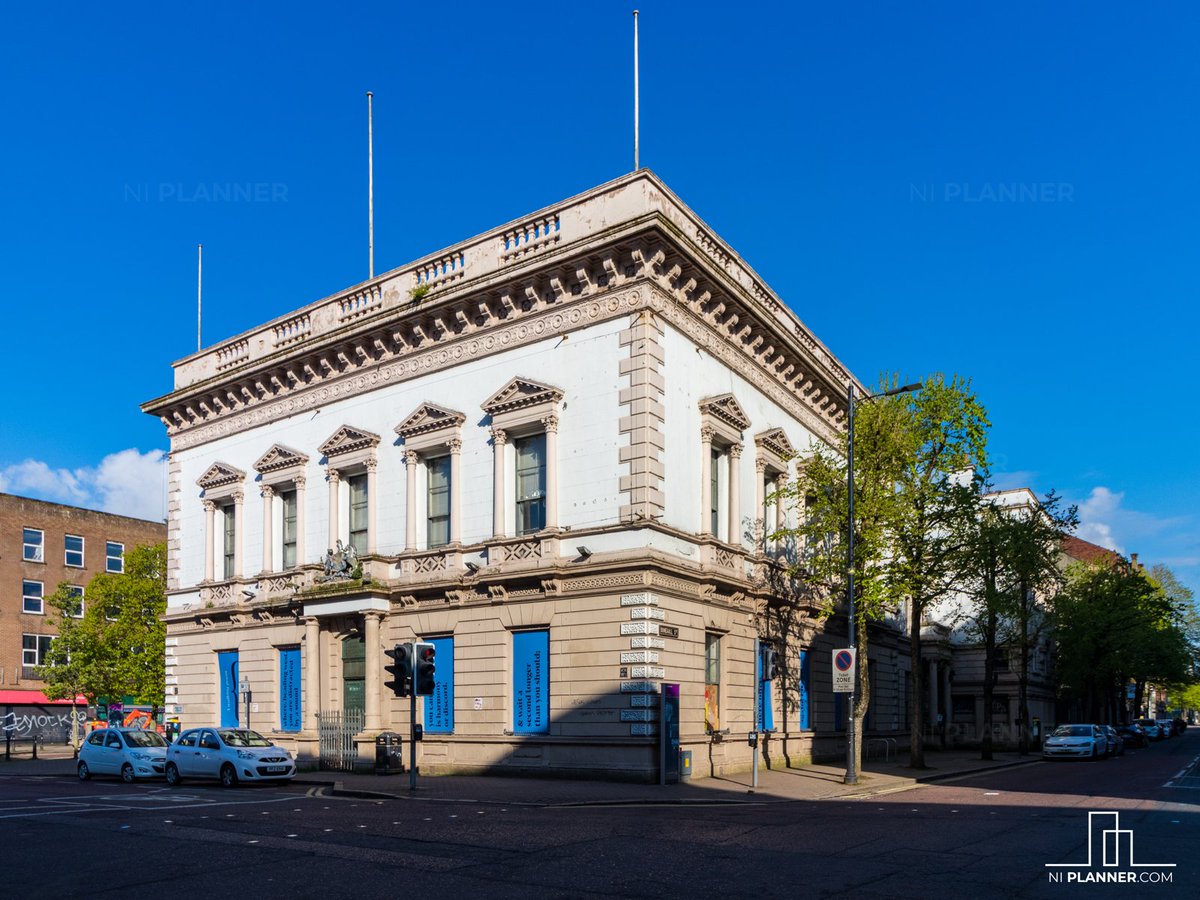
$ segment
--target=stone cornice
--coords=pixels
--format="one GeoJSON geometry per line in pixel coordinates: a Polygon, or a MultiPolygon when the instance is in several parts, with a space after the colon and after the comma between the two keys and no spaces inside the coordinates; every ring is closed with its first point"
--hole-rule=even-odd
{"type": "MultiPolygon", "coordinates": [[[[394,272],[322,303],[329,311],[322,326],[317,304],[292,318],[308,316],[308,325],[290,325],[283,319],[180,363],[184,367],[212,357],[211,374],[142,407],[163,418],[173,439],[245,413],[269,407],[275,419],[297,396],[354,380],[370,390],[398,359],[438,368],[465,359],[464,344],[493,337],[509,339],[490,348],[510,347],[515,323],[540,324],[545,335],[547,310],[565,310],[593,298],[607,303],[614,290],[647,278],[755,361],[815,413],[823,434],[842,426],[846,373],[827,351],[728,247],[648,172],[640,172],[603,187],[616,193],[640,192],[641,200],[621,208],[637,214],[597,232],[593,222],[572,224],[583,236],[572,241],[567,218],[536,214],[523,232],[509,228],[503,239],[502,266],[480,264],[481,275],[452,263],[411,270],[416,286],[431,285],[420,301],[404,301],[394,272]],[[237,349],[243,345],[266,347],[262,354],[237,349]]],[[[564,217],[570,206],[601,201],[602,188],[559,205],[564,217]]],[[[600,316],[550,332],[559,334],[615,314],[602,305],[600,316]]]]}
{"type": "Polygon", "coordinates": [[[722,395],[702,399],[699,404],[701,412],[712,416],[722,421],[740,433],[750,427],[751,423],[745,412],[732,393],[727,393],[722,395]]]}
{"type": "Polygon", "coordinates": [[[782,428],[774,428],[760,433],[754,436],[754,441],[756,445],[772,453],[781,460],[786,461],[796,455],[796,450],[782,428]]]}
{"type": "Polygon", "coordinates": [[[255,462],[254,467],[260,474],[266,474],[294,467],[301,467],[307,464],[309,456],[280,444],[274,444],[261,458],[255,462]]]}
{"type": "Polygon", "coordinates": [[[458,429],[466,419],[465,413],[447,409],[429,402],[424,402],[398,425],[394,429],[396,434],[407,439],[446,429],[458,429]]]}
{"type": "Polygon", "coordinates": [[[380,441],[380,436],[351,426],[342,425],[317,449],[325,456],[331,458],[377,446],[380,441]]]}
{"type": "Polygon", "coordinates": [[[247,473],[228,464],[220,462],[214,462],[197,481],[197,485],[206,491],[231,485],[244,481],[247,473]]]}
{"type": "Polygon", "coordinates": [[[563,394],[562,390],[525,378],[515,377],[480,406],[492,417],[545,403],[555,404],[562,400],[563,394]]]}

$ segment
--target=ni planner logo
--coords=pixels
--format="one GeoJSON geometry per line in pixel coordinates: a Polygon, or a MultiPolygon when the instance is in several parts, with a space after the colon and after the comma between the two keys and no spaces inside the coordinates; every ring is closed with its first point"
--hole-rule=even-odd
{"type": "Polygon", "coordinates": [[[1118,811],[1093,811],[1088,813],[1087,834],[1087,861],[1064,863],[1047,863],[1049,883],[1171,883],[1174,872],[1161,870],[1174,868],[1176,863],[1151,863],[1135,861],[1134,852],[1133,830],[1120,828],[1118,811]]]}

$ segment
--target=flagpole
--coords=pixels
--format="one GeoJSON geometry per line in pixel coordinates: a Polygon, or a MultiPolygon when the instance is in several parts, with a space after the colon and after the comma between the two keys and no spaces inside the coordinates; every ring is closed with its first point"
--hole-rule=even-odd
{"type": "Polygon", "coordinates": [[[198,244],[197,247],[198,254],[197,259],[197,353],[202,349],[201,332],[202,296],[202,244],[198,244]]]}
{"type": "Polygon", "coordinates": [[[373,278],[374,274],[373,214],[373,139],[372,106],[373,93],[368,91],[366,95],[368,102],[368,227],[369,257],[369,278],[373,278]]]}
{"type": "Polygon", "coordinates": [[[638,171],[639,165],[639,72],[638,29],[638,18],[639,12],[635,8],[633,12],[634,24],[634,171],[638,171]]]}

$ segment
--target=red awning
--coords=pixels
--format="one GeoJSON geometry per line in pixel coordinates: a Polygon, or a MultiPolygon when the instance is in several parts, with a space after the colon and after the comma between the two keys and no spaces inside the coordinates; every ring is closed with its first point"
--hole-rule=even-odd
{"type": "MultiPolygon", "coordinates": [[[[0,705],[71,705],[71,701],[67,699],[59,700],[49,700],[42,691],[24,690],[0,690],[0,705]]],[[[77,704],[82,706],[87,705],[86,698],[81,695],[76,698],[77,704]]]]}

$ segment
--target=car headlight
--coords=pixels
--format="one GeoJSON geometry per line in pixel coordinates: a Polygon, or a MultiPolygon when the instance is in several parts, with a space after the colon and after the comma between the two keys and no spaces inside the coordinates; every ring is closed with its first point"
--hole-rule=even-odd
{"type": "Polygon", "coordinates": [[[255,759],[256,755],[248,751],[244,750],[236,750],[238,759],[255,759]]]}
{"type": "Polygon", "coordinates": [[[143,752],[131,752],[130,757],[135,760],[144,761],[149,761],[154,758],[151,754],[143,752]]]}

